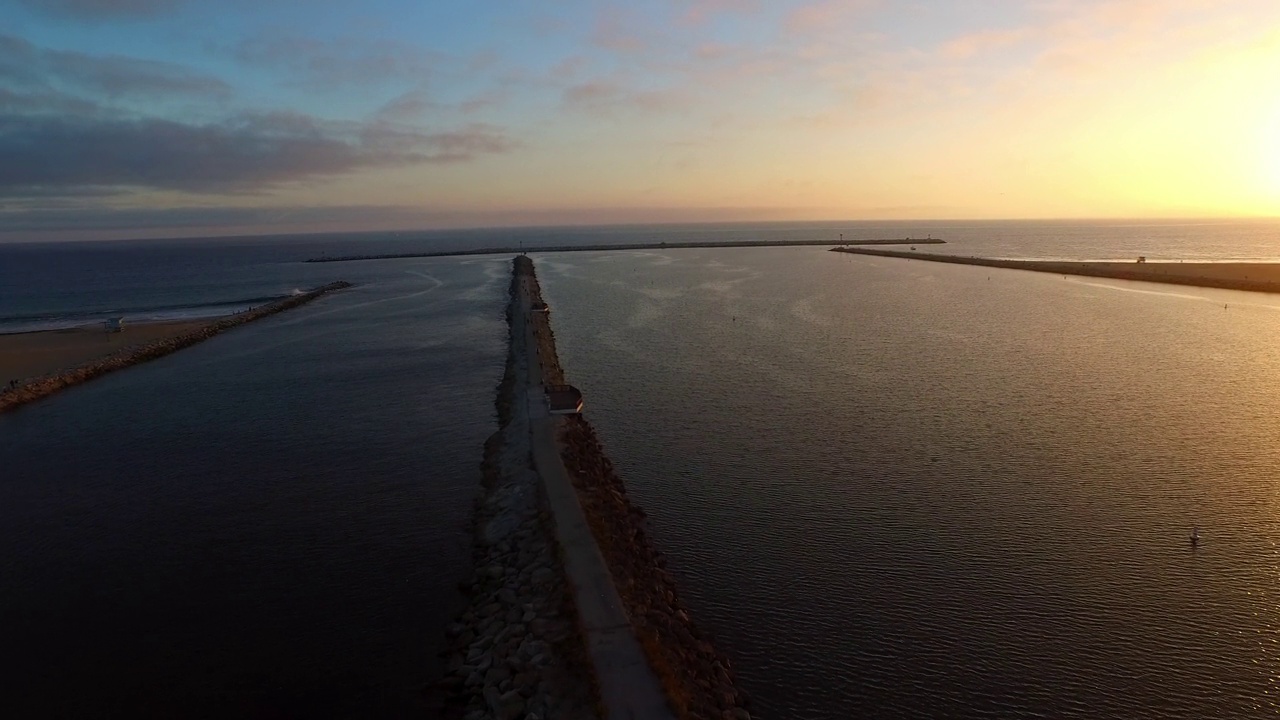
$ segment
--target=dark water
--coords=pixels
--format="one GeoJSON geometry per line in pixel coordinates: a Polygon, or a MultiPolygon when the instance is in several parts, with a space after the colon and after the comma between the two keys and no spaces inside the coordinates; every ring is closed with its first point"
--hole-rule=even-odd
{"type": "Polygon", "coordinates": [[[1274,296],[1086,280],[1041,274],[863,257],[835,258],[819,249],[751,249],[538,258],[564,362],[635,499],[645,507],[701,624],[712,630],[765,718],[1073,717],[1234,718],[1275,716],[1280,662],[1280,495],[1277,402],[1280,391],[1280,300],[1274,296]],[[1197,522],[1205,542],[1193,551],[1186,537],[1197,522]]]}
{"type": "MultiPolygon", "coordinates": [[[[538,259],[566,366],[637,500],[645,506],[700,621],[720,638],[765,717],[1257,717],[1274,714],[1280,546],[1276,402],[1280,303],[1270,296],[1119,283],[852,256],[812,248],[564,255],[538,259]],[[1192,553],[1185,536],[1195,522],[1206,540],[1192,553]]],[[[947,253],[1028,257],[1280,258],[1275,223],[1217,224],[816,224],[467,232],[417,235],[0,247],[0,325],[58,324],[126,309],[142,318],[212,314],[342,277],[361,286],[0,417],[0,714],[16,717],[390,717],[426,714],[421,690],[440,673],[435,653],[457,600],[452,587],[468,568],[465,523],[502,362],[507,258],[301,265],[310,255],[443,249],[467,244],[925,235],[948,237],[947,253]]]]}
{"type": "MultiPolygon", "coordinates": [[[[476,486],[481,445],[493,428],[492,394],[504,359],[506,261],[372,263],[340,270],[360,287],[244,327],[182,352],[68,391],[0,419],[0,665],[6,667],[0,709],[4,717],[422,717],[425,686],[439,677],[442,628],[460,602],[453,585],[470,569],[464,524],[476,486]]],[[[263,264],[266,256],[231,252],[222,258],[229,267],[241,262],[244,277],[277,277],[285,284],[315,284],[313,267],[263,264]]],[[[263,292],[246,279],[241,293],[263,292]]]]}
{"type": "Polygon", "coordinates": [[[0,333],[72,326],[122,314],[130,322],[214,316],[235,311],[301,290],[362,265],[301,265],[298,260],[329,255],[409,253],[483,247],[691,241],[861,239],[934,236],[945,238],[950,244],[923,247],[931,252],[1006,257],[1059,257],[1075,259],[1129,259],[1144,254],[1151,259],[1268,260],[1280,258],[1275,240],[1279,223],[1266,221],[1226,222],[1112,221],[1107,223],[927,221],[922,222],[786,223],[506,229],[206,240],[0,245],[0,333]]]}

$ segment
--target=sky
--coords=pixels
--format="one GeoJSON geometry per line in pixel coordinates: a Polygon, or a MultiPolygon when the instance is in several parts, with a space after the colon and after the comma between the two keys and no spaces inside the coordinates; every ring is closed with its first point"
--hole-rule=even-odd
{"type": "Polygon", "coordinates": [[[105,238],[525,225],[802,220],[1280,216],[1280,2],[1273,0],[657,0],[614,2],[576,0],[0,0],[0,239],[105,238]]]}

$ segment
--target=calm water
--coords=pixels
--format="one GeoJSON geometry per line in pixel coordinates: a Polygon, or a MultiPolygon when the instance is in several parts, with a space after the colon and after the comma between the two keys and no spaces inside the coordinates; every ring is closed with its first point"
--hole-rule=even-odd
{"type": "MultiPolygon", "coordinates": [[[[562,255],[538,258],[568,373],[587,392],[589,413],[667,551],[702,624],[715,632],[766,717],[1258,717],[1274,714],[1280,557],[1277,497],[1280,298],[840,255],[813,248],[562,255]],[[1205,542],[1192,553],[1185,534],[1197,522],[1205,542]]],[[[392,716],[424,713],[421,689],[440,672],[434,653],[457,600],[452,587],[468,568],[465,525],[505,343],[501,315],[508,260],[418,260],[306,266],[295,260],[325,253],[415,251],[473,244],[751,238],[946,236],[948,253],[1018,257],[1260,259],[1280,257],[1280,224],[1226,223],[784,225],[553,230],[0,248],[0,330],[71,323],[123,309],[142,318],[214,314],[340,277],[361,286],[0,418],[0,661],[8,670],[5,716],[392,716]]]]}
{"type": "MultiPolygon", "coordinates": [[[[453,585],[471,569],[465,524],[476,485],[481,445],[493,428],[492,394],[504,361],[505,260],[461,262],[418,261],[339,268],[359,287],[242,328],[160,360],[98,380],[0,418],[0,665],[6,668],[0,712],[4,717],[422,717],[425,686],[439,677],[442,630],[460,603],[453,585]]],[[[232,253],[226,263],[244,262],[245,274],[275,275],[287,283],[315,284],[313,268],[263,265],[232,253]]]]}
{"type": "Polygon", "coordinates": [[[950,244],[923,248],[933,252],[986,256],[1085,259],[1130,259],[1143,254],[1151,259],[1218,260],[1280,260],[1275,221],[1221,222],[1113,221],[1103,224],[1052,222],[933,222],[817,223],[640,226],[600,228],[539,228],[210,240],[0,245],[0,333],[73,326],[121,314],[131,322],[213,316],[233,312],[293,293],[361,265],[301,265],[296,261],[328,255],[409,253],[474,247],[601,244],[610,243],[752,240],[868,239],[935,236],[946,238],[950,244]]]}
{"type": "Polygon", "coordinates": [[[743,683],[768,718],[1071,717],[1233,718],[1275,716],[1280,662],[1280,418],[1280,297],[1076,280],[1047,275],[871,258],[834,258],[820,250],[742,250],[540,258],[561,350],[572,380],[586,389],[590,416],[652,523],[698,615],[735,660],[743,683]],[[1206,541],[1193,552],[1186,538],[1197,522],[1206,541]]]}

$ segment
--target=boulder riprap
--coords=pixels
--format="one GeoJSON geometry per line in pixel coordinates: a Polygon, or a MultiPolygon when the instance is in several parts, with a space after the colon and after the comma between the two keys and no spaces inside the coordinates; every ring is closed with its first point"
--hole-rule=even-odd
{"type": "Polygon", "coordinates": [[[495,719],[502,720],[561,718],[572,720],[600,717],[595,681],[552,533],[551,519],[545,510],[540,479],[532,468],[528,415],[512,410],[528,406],[528,390],[515,380],[526,371],[523,353],[509,352],[505,375],[498,387],[497,405],[500,429],[486,441],[482,471],[482,484],[473,515],[473,574],[461,587],[468,602],[457,621],[448,627],[447,675],[444,680],[446,716],[468,720],[495,719]]]}
{"type": "MultiPolygon", "coordinates": [[[[698,630],[681,600],[673,577],[665,569],[666,561],[651,542],[644,512],[630,503],[624,485],[587,420],[581,415],[566,415],[559,440],[562,458],[597,544],[607,564],[633,630],[661,682],[677,717],[716,720],[739,720],[750,717],[748,696],[737,687],[730,660],[716,649],[709,636],[698,630]]],[[[558,359],[553,330],[548,322],[535,330],[544,384],[563,385],[567,379],[558,359]]],[[[532,302],[544,303],[536,278],[532,284],[532,302]]]]}

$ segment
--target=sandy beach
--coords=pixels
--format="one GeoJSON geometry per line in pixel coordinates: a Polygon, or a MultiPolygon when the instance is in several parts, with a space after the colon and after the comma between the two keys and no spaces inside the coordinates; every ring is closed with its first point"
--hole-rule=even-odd
{"type": "Polygon", "coordinates": [[[41,376],[76,367],[93,360],[127,348],[180,335],[208,324],[214,319],[196,321],[131,324],[119,333],[108,333],[99,326],[0,335],[0,386],[12,380],[22,380],[41,376]]]}
{"type": "Polygon", "coordinates": [[[68,330],[0,336],[0,368],[10,376],[0,375],[0,412],[4,412],[103,375],[163,356],[201,342],[229,329],[302,305],[331,292],[352,287],[346,281],[337,281],[244,312],[203,321],[143,324],[125,327],[121,333],[107,333],[105,328],[89,327],[68,330]],[[18,387],[11,388],[6,385],[16,380],[18,387]]]}
{"type": "Polygon", "coordinates": [[[940,262],[1026,270],[1039,272],[1140,281],[1237,290],[1280,293],[1280,263],[1116,262],[1088,262],[1013,260],[854,248],[834,248],[838,252],[940,262]]]}

